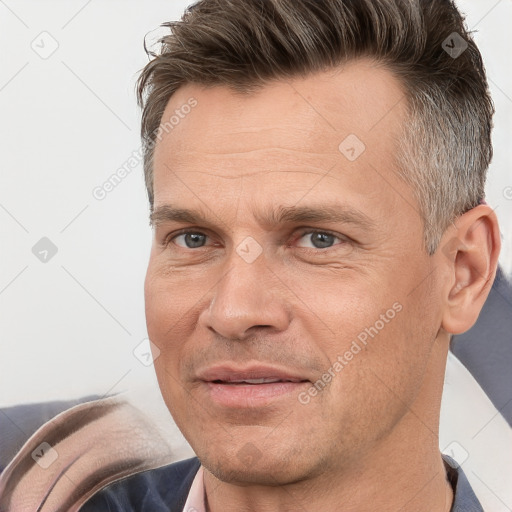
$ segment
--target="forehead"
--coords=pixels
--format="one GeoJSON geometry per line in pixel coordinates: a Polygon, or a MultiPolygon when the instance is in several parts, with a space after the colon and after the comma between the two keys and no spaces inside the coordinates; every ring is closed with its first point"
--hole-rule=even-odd
{"type": "Polygon", "coordinates": [[[369,166],[377,166],[379,171],[395,168],[395,140],[399,135],[406,107],[403,88],[398,80],[384,67],[372,61],[362,60],[348,63],[341,67],[299,78],[271,82],[255,93],[241,95],[224,86],[206,88],[197,84],[184,85],[171,97],[160,123],[171,120],[154,150],[154,181],[155,205],[175,198],[172,193],[182,186],[180,176],[194,187],[205,185],[207,189],[232,186],[233,178],[252,178],[254,190],[277,182],[268,173],[281,173],[279,183],[288,190],[295,189],[298,194],[321,176],[335,169],[338,177],[342,175],[356,187],[371,193],[367,186],[369,166]],[[359,158],[351,161],[343,152],[356,141],[355,151],[364,150],[359,158]]]}

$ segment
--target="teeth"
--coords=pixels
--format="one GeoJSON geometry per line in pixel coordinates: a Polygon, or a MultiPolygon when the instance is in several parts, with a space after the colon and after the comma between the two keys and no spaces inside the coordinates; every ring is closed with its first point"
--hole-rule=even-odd
{"type": "Polygon", "coordinates": [[[258,384],[269,383],[280,382],[281,380],[282,379],[274,378],[260,378],[256,379],[249,379],[239,380],[229,381],[232,383],[241,383],[258,384]]]}

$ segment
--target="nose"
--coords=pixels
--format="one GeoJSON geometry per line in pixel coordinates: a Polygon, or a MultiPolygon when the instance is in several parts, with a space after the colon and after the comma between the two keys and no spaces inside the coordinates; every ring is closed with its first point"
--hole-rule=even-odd
{"type": "Polygon", "coordinates": [[[271,269],[267,267],[262,256],[255,262],[247,263],[235,253],[231,259],[227,271],[213,290],[213,295],[208,308],[203,311],[198,319],[199,323],[226,339],[241,341],[254,334],[256,328],[265,328],[278,332],[286,330],[290,322],[290,314],[286,300],[285,288],[271,269]]]}

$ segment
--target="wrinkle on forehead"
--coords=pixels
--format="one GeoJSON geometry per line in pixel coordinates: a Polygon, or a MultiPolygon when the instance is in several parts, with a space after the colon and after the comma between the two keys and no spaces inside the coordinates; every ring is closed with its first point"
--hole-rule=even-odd
{"type": "Polygon", "coordinates": [[[188,84],[179,89],[171,98],[162,118],[163,122],[191,97],[197,96],[197,106],[171,131],[163,136],[162,143],[157,144],[157,150],[163,146],[173,146],[173,153],[199,150],[205,153],[236,153],[247,152],[263,147],[279,147],[283,149],[318,152],[335,151],[336,146],[329,148],[332,137],[340,140],[349,133],[368,134],[373,131],[376,137],[389,131],[389,122],[404,111],[404,88],[389,70],[375,66],[375,62],[366,62],[359,60],[342,67],[338,73],[324,72],[299,79],[272,82],[252,95],[239,97],[226,86],[204,87],[197,84],[188,84]]]}
{"type": "MultiPolygon", "coordinates": [[[[268,169],[258,170],[237,175],[225,175],[218,172],[211,171],[191,170],[172,171],[179,175],[184,174],[184,175],[191,174],[200,174],[211,177],[226,179],[238,179],[273,174],[290,174],[292,173],[301,175],[305,175],[309,174],[314,175],[323,175],[329,173],[324,169],[319,169],[318,171],[310,170],[309,165],[307,170],[276,170],[268,169]]],[[[333,175],[327,177],[338,180],[340,178],[333,175]]]]}
{"type": "Polygon", "coordinates": [[[198,104],[178,125],[157,143],[154,158],[155,178],[164,163],[176,171],[200,171],[227,177],[231,174],[250,176],[262,175],[270,170],[287,171],[291,168],[317,169],[320,174],[327,173],[337,162],[345,173],[358,168],[358,162],[347,162],[339,150],[339,144],[349,134],[354,133],[366,144],[367,154],[373,153],[380,163],[387,162],[391,164],[394,156],[393,139],[404,105],[400,103],[403,93],[401,85],[388,70],[367,66],[348,66],[339,74],[326,73],[300,80],[270,84],[252,96],[240,98],[224,86],[205,89],[193,83],[182,87],[170,101],[163,118],[172,114],[175,108],[195,94],[198,104]]]}
{"type": "Polygon", "coordinates": [[[196,97],[197,105],[156,145],[154,159],[155,205],[183,200],[211,202],[217,209],[242,208],[244,201],[276,201],[286,204],[317,198],[324,200],[333,195],[383,215],[403,199],[396,194],[403,189],[392,175],[396,166],[393,145],[401,125],[403,110],[403,89],[397,79],[388,70],[365,65],[346,67],[334,76],[330,73],[289,81],[270,84],[251,96],[238,97],[226,85],[204,89],[196,84],[185,85],[171,98],[164,119],[189,98],[196,97]],[[366,146],[365,152],[355,161],[350,161],[340,152],[339,145],[349,134],[355,134],[366,146]]]}

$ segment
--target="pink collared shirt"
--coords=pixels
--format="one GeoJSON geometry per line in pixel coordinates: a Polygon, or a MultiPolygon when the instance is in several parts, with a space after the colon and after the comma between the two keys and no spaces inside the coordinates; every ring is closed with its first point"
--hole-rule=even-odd
{"type": "Polygon", "coordinates": [[[203,466],[200,466],[193,481],[184,507],[182,512],[206,512],[205,503],[205,493],[203,477],[203,466]]]}

